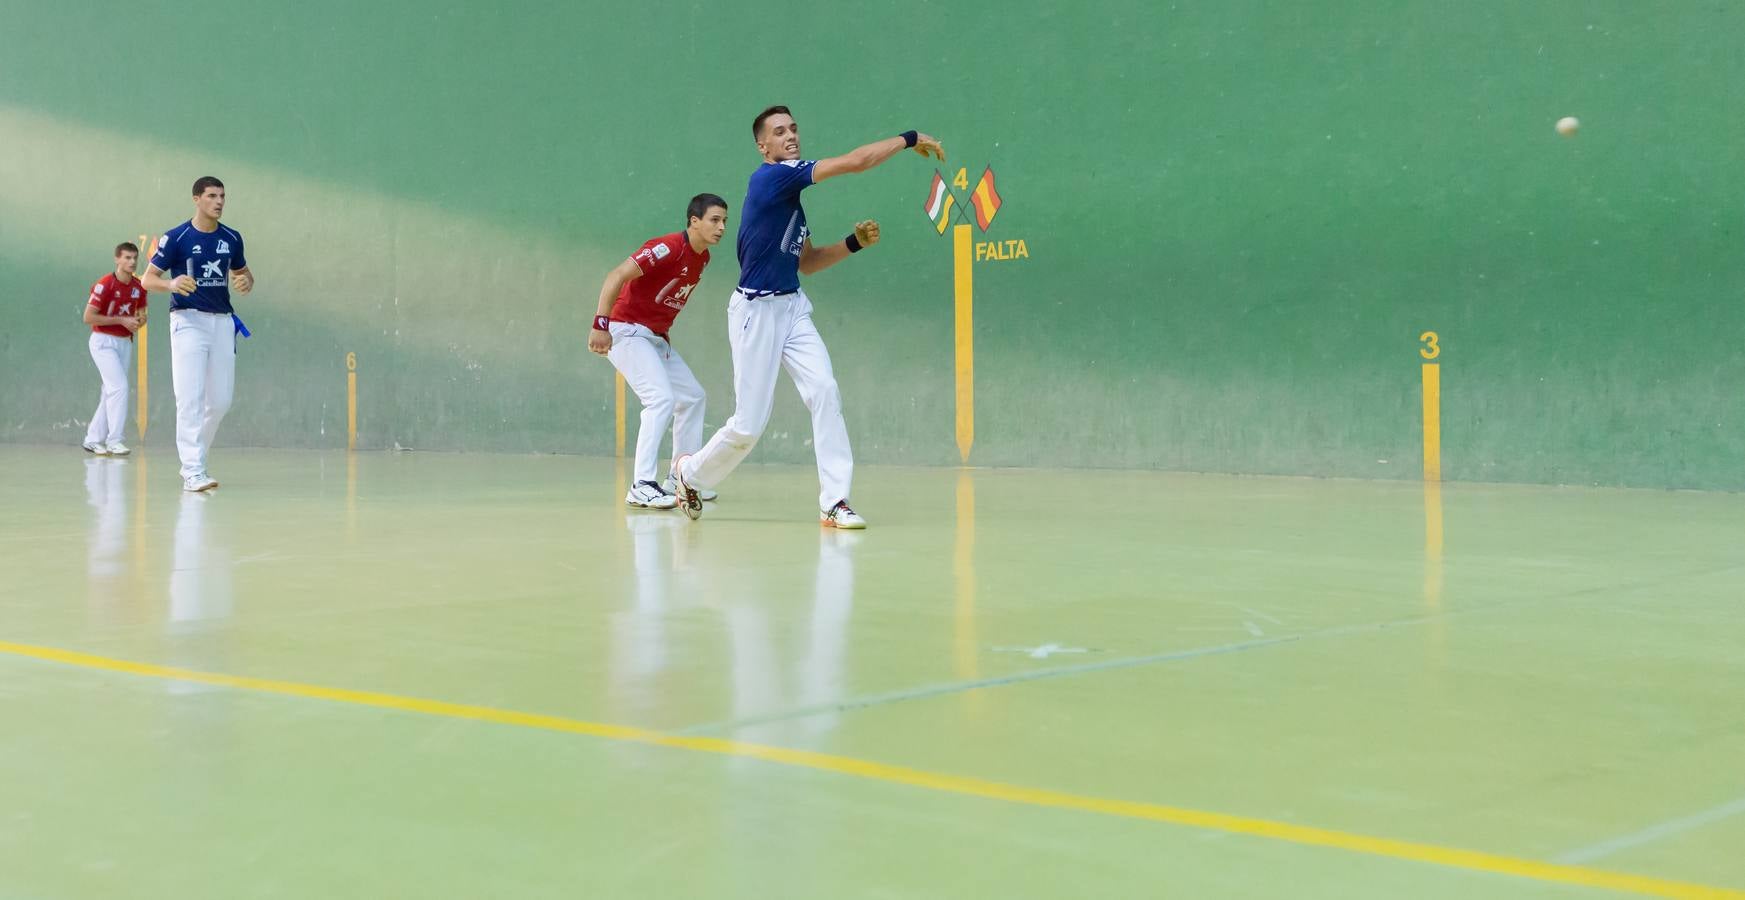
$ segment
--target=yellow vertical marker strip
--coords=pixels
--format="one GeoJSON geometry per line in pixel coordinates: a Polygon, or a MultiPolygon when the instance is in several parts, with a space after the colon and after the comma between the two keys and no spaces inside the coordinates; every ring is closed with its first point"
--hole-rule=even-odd
{"type": "Polygon", "coordinates": [[[1440,482],[1441,473],[1440,372],[1438,363],[1425,363],[1422,367],[1423,423],[1423,478],[1429,482],[1440,482]]]}
{"type": "Polygon", "coordinates": [[[621,459],[625,457],[626,441],[626,384],[623,374],[615,370],[615,458],[621,459]]]}
{"type": "Polygon", "coordinates": [[[356,451],[357,441],[357,366],[355,352],[348,352],[346,356],[347,378],[347,428],[348,440],[347,447],[348,451],[356,451]]]}
{"type": "Polygon", "coordinates": [[[1425,361],[1422,366],[1423,467],[1423,477],[1426,482],[1440,482],[1441,476],[1440,368],[1436,361],[1440,356],[1439,335],[1434,331],[1425,331],[1419,337],[1420,347],[1419,356],[1425,361]]]}
{"type": "Polygon", "coordinates": [[[1439,335],[1434,331],[1425,331],[1419,337],[1420,347],[1419,356],[1425,361],[1422,366],[1423,477],[1426,482],[1440,482],[1441,476],[1440,368],[1436,361],[1440,356],[1439,335]]]}
{"type": "MultiPolygon", "coordinates": [[[[143,443],[147,429],[149,393],[148,337],[147,326],[143,325],[136,333],[137,400],[136,417],[136,426],[138,437],[143,443]]],[[[155,254],[156,240],[152,239],[150,243],[150,250],[144,252],[143,258],[140,262],[142,273],[148,259],[155,254]]],[[[139,237],[139,246],[144,249],[148,244],[148,237],[142,233],[139,237]]]]}
{"type": "Polygon", "coordinates": [[[956,590],[954,612],[954,670],[958,678],[973,679],[979,675],[978,667],[975,609],[976,604],[975,533],[976,508],[974,479],[968,469],[959,471],[956,493],[956,527],[953,569],[956,590]]]}
{"type": "Polygon", "coordinates": [[[956,366],[956,439],[962,462],[967,463],[974,441],[973,281],[972,232],[970,224],[959,224],[954,231],[955,334],[956,366]]]}

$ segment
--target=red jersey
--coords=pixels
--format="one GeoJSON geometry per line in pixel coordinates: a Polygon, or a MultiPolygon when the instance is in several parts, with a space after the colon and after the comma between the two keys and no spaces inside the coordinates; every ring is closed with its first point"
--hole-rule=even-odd
{"type": "MultiPolygon", "coordinates": [[[[137,277],[125,284],[121,283],[113,272],[101,278],[93,287],[87,305],[95,310],[98,315],[116,317],[126,317],[138,315],[146,309],[148,296],[141,282],[137,277]]],[[[92,327],[93,332],[132,339],[133,333],[118,325],[100,325],[92,327]]]]}
{"type": "Polygon", "coordinates": [[[711,257],[707,249],[700,254],[693,250],[685,231],[648,240],[631,258],[642,272],[642,276],[627,283],[614,304],[609,318],[614,321],[639,324],[664,337],[696,286],[711,257]]]}

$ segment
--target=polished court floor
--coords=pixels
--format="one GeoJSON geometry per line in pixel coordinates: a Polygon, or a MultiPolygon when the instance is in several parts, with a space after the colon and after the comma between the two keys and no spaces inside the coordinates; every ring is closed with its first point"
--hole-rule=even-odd
{"type": "Polygon", "coordinates": [[[857,535],[817,527],[810,468],[746,466],[696,524],[673,512],[626,511],[619,464],[572,457],[216,451],[213,495],[182,495],[170,455],[88,459],[74,449],[0,446],[0,898],[559,897],[1313,897],[1318,898],[1745,897],[1745,496],[1689,493],[1120,473],[861,468],[854,499],[873,527],[857,535]]]}

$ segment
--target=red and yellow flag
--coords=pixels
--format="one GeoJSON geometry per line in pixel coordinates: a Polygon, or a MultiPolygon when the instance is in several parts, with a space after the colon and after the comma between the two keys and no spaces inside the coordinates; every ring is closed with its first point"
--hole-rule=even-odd
{"type": "Polygon", "coordinates": [[[1002,201],[996,189],[994,172],[989,166],[978,181],[972,193],[971,198],[978,225],[982,231],[986,231],[1000,208],[1002,201]]]}

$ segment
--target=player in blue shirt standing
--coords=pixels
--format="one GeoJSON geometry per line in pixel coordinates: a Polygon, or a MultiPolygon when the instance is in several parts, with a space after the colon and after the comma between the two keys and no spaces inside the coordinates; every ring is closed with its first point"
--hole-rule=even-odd
{"type": "Polygon", "coordinates": [[[801,160],[798,125],[786,106],[771,106],[754,119],[753,134],[764,161],[750,178],[737,239],[741,279],[727,310],[734,373],[736,412],[699,452],[675,459],[673,474],[681,509],[693,520],[701,515],[700,490],[716,487],[748,455],[769,421],[778,372],[785,367],[811,414],[819,477],[821,521],[827,527],[863,529],[867,523],[848,504],[853,468],[852,454],[829,354],[811,318],[812,306],[799,284],[799,273],[816,273],[877,242],[880,233],[876,221],[861,221],[845,239],[815,248],[800,198],[803,189],[830,178],[870,170],[907,148],[944,161],[943,148],[933,137],[913,131],[872,143],[840,156],[815,161],[801,160]]]}
{"type": "Polygon", "coordinates": [[[193,184],[194,216],[163,235],[141,281],[148,292],[169,292],[173,384],[176,397],[177,442],[185,491],[207,491],[219,484],[207,472],[207,456],[218,426],[231,405],[234,385],[237,324],[230,301],[230,288],[247,295],[255,283],[245,258],[241,234],[218,223],[225,203],[225,187],[219,179],[206,175],[193,184]]]}

